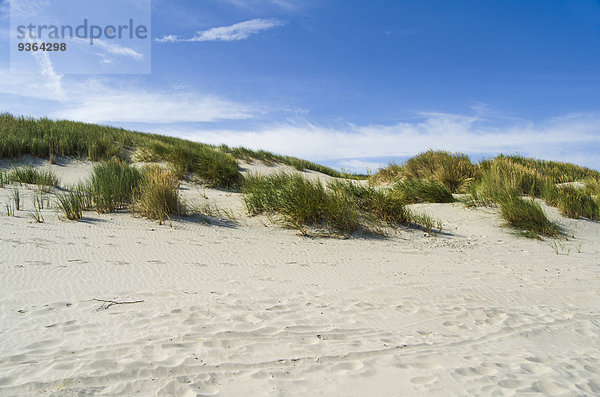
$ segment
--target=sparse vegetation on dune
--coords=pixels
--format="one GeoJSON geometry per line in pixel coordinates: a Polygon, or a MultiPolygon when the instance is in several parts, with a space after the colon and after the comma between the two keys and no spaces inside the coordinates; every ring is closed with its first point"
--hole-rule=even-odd
{"type": "MultiPolygon", "coordinates": [[[[407,160],[403,165],[393,164],[369,177],[370,187],[342,180],[324,185],[318,181],[307,180],[300,175],[280,174],[265,177],[253,175],[243,178],[237,161],[261,161],[267,164],[285,164],[300,170],[311,170],[342,179],[366,179],[365,175],[342,172],[298,158],[240,147],[217,146],[183,140],[178,138],[137,132],[93,124],[18,117],[0,113],[0,158],[12,158],[30,155],[55,161],[57,156],[75,156],[99,162],[89,181],[70,188],[69,192],[58,197],[58,206],[68,219],[80,219],[83,211],[94,209],[101,213],[130,209],[151,219],[163,221],[170,216],[187,212],[179,197],[179,181],[186,178],[212,187],[243,192],[246,206],[250,214],[277,214],[289,225],[305,232],[307,227],[316,227],[337,233],[348,234],[361,230],[372,233],[381,233],[383,229],[416,222],[430,231],[436,222],[425,215],[417,215],[406,209],[408,204],[434,202],[454,202],[453,193],[467,193],[462,200],[471,206],[484,205],[497,206],[507,223],[531,236],[556,236],[559,229],[550,222],[535,199],[543,200],[549,205],[557,207],[565,217],[600,220],[600,172],[572,164],[503,155],[475,164],[464,154],[430,150],[407,160]],[[129,164],[131,160],[150,162],[164,162],[171,170],[154,166],[140,170],[129,164]]],[[[0,172],[0,187],[10,183],[34,184],[41,188],[58,187],[59,181],[55,174],[28,166],[0,172]]],[[[13,206],[19,211],[19,202],[13,200],[13,206]]]]}
{"type": "Polygon", "coordinates": [[[485,205],[496,205],[500,207],[503,216],[511,226],[530,231],[525,234],[553,236],[557,235],[558,229],[549,225],[549,221],[537,203],[520,196],[542,199],[549,205],[557,207],[563,215],[574,218],[583,217],[594,220],[600,219],[599,201],[600,193],[600,172],[572,164],[531,159],[520,156],[508,156],[500,155],[493,159],[474,164],[465,155],[429,151],[410,159],[403,165],[391,164],[388,168],[381,170],[371,178],[370,183],[395,183],[398,190],[404,194],[406,202],[423,200],[419,190],[426,185],[433,194],[433,185],[429,186],[433,180],[443,185],[451,192],[463,192],[468,194],[463,200],[470,206],[485,205]],[[576,182],[583,182],[584,189],[571,184],[576,182]]]}
{"type": "Polygon", "coordinates": [[[413,214],[406,208],[400,197],[391,191],[361,186],[348,181],[336,181],[324,186],[320,180],[311,181],[297,174],[280,173],[268,176],[252,175],[246,178],[243,188],[245,205],[251,215],[264,214],[281,216],[285,224],[300,231],[304,234],[308,234],[311,227],[317,230],[324,230],[328,233],[348,235],[359,230],[369,234],[384,234],[386,228],[420,223],[421,218],[413,218],[413,214]]]}
{"type": "MultiPolygon", "coordinates": [[[[27,155],[54,160],[58,156],[74,156],[95,161],[116,159],[127,160],[133,155],[138,161],[165,161],[170,163],[179,177],[191,175],[213,187],[228,189],[240,189],[242,177],[238,169],[237,160],[258,161],[287,164],[301,170],[312,170],[336,177],[350,177],[328,167],[293,157],[278,155],[264,151],[254,151],[244,148],[231,148],[225,145],[215,146],[161,135],[136,132],[100,125],[68,121],[57,121],[44,118],[38,119],[14,116],[6,113],[0,115],[0,158],[17,158],[27,155]]],[[[358,179],[363,176],[351,176],[358,179]]]]}
{"type": "Polygon", "coordinates": [[[237,190],[241,186],[242,176],[239,171],[237,161],[230,155],[205,144],[189,142],[169,137],[153,138],[153,141],[145,142],[135,155],[136,160],[149,162],[164,161],[170,164],[178,178],[192,177],[212,187],[237,190]]]}
{"type": "Polygon", "coordinates": [[[80,190],[74,190],[57,196],[57,205],[60,210],[64,213],[65,217],[69,220],[78,220],[82,218],[85,207],[84,200],[85,202],[84,193],[80,190]]]}
{"type": "Polygon", "coordinates": [[[230,154],[237,159],[245,161],[249,161],[258,160],[268,165],[281,164],[292,166],[299,171],[307,171],[305,170],[315,171],[327,175],[338,178],[362,180],[368,178],[368,175],[345,173],[347,172],[340,172],[331,168],[319,164],[295,157],[276,154],[263,150],[254,151],[250,149],[242,147],[231,148],[226,145],[220,145],[219,149],[224,152],[230,154]]]}
{"type": "Polygon", "coordinates": [[[48,187],[58,187],[60,183],[59,178],[51,171],[38,170],[30,166],[19,166],[7,172],[0,172],[0,188],[5,184],[14,183],[18,183],[29,184],[48,187]]]}
{"type": "Polygon", "coordinates": [[[72,187],[69,192],[58,196],[58,207],[69,220],[77,220],[82,218],[84,210],[95,210],[100,213],[106,213],[124,209],[131,209],[133,213],[137,213],[152,220],[157,220],[161,223],[172,215],[186,215],[185,206],[181,200],[179,194],[180,182],[174,173],[157,165],[145,167],[142,171],[117,159],[106,162],[102,162],[96,165],[89,180],[72,187]]]}

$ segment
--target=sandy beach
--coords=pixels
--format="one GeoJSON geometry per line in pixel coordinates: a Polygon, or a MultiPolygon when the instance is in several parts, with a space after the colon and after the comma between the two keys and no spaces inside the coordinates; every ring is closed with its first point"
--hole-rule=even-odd
{"type": "MultiPolygon", "coordinates": [[[[247,217],[240,195],[184,183],[182,193],[187,203],[213,203],[233,216],[212,218],[210,224],[197,217],[175,219],[162,225],[124,212],[102,215],[88,211],[80,222],[61,220],[55,208],[41,210],[46,222],[38,224],[28,215],[34,190],[26,186],[8,185],[0,190],[3,210],[14,188],[19,188],[24,208],[12,216],[0,215],[0,396],[130,396],[241,396],[284,396],[551,395],[600,395],[600,222],[563,218],[555,208],[545,207],[546,214],[572,237],[557,243],[521,238],[506,227],[494,208],[468,209],[462,203],[414,205],[419,210],[444,221],[443,233],[431,236],[419,229],[402,229],[387,238],[305,238],[262,217],[247,217]]],[[[54,170],[64,185],[83,179],[92,171],[91,163],[64,160],[55,166],[39,160],[35,166],[54,170]]],[[[243,166],[248,172],[271,172],[278,168],[255,164],[243,166]]]]}

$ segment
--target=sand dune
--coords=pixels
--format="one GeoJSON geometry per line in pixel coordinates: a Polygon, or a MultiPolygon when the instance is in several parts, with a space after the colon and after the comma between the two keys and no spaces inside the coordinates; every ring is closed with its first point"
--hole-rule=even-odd
{"type": "MultiPolygon", "coordinates": [[[[102,215],[89,212],[81,222],[61,221],[54,209],[43,210],[44,224],[34,223],[24,210],[12,217],[0,215],[0,396],[56,395],[157,396],[322,395],[328,396],[469,395],[600,395],[600,223],[562,218],[555,209],[545,208],[549,216],[575,237],[553,249],[547,242],[520,238],[504,227],[495,209],[467,209],[460,203],[419,205],[415,208],[444,220],[444,233],[434,238],[416,230],[402,230],[388,238],[327,239],[302,237],[258,218],[246,218],[239,195],[185,184],[183,193],[188,202],[210,202],[232,210],[238,221],[210,225],[191,217],[162,225],[124,213],[102,215]],[[141,303],[110,305],[94,299],[141,303]]],[[[52,166],[65,183],[73,183],[92,169],[88,163],[71,162],[52,166]]],[[[31,190],[21,187],[25,210],[31,209],[31,190]]],[[[13,187],[0,188],[1,210],[13,187]]],[[[249,164],[248,170],[267,173],[275,169],[249,164]]]]}

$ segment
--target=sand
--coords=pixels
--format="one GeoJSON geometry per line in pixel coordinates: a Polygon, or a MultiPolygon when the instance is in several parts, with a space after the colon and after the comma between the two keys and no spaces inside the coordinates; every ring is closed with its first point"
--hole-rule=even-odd
{"type": "MultiPolygon", "coordinates": [[[[388,238],[361,238],[341,239],[305,238],[260,218],[247,218],[239,195],[185,184],[183,194],[190,203],[216,203],[236,216],[237,221],[214,219],[211,225],[194,218],[173,221],[163,225],[123,213],[100,215],[89,211],[81,222],[61,221],[55,209],[43,209],[44,224],[35,223],[26,211],[32,209],[30,188],[20,187],[25,209],[10,217],[3,211],[15,184],[0,191],[0,396],[133,396],[301,396],[600,395],[600,223],[563,218],[555,209],[545,207],[549,216],[574,237],[554,247],[548,242],[520,238],[503,226],[496,209],[468,209],[459,203],[419,205],[415,208],[444,220],[444,233],[434,238],[416,230],[402,230],[388,238]],[[94,299],[139,303],[111,305],[94,299]]],[[[57,166],[39,162],[37,166],[55,169],[66,185],[89,175],[91,164],[63,160],[57,166]]],[[[272,172],[274,168],[251,164],[245,168],[257,172],[272,172]]]]}

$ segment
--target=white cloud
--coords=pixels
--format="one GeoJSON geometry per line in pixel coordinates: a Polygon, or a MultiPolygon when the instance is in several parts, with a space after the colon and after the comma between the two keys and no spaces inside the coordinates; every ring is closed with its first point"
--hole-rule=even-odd
{"type": "Polygon", "coordinates": [[[227,26],[218,27],[198,32],[191,38],[179,38],[174,35],[167,35],[160,38],[156,38],[155,41],[163,43],[170,42],[192,42],[215,41],[236,41],[246,39],[263,31],[284,25],[284,22],[274,19],[254,19],[227,26]]]}
{"type": "Polygon", "coordinates": [[[83,44],[87,46],[92,49],[98,48],[106,53],[114,55],[129,57],[137,60],[141,60],[145,57],[143,54],[131,48],[108,42],[104,40],[98,39],[94,39],[94,46],[90,46],[88,41],[85,39],[74,39],[76,38],[72,39],[83,44]]]}
{"type": "Polygon", "coordinates": [[[95,123],[114,122],[167,123],[202,122],[212,122],[222,120],[247,119],[252,117],[252,111],[250,107],[211,96],[203,96],[195,94],[172,94],[135,90],[122,90],[104,89],[87,95],[76,102],[55,113],[54,117],[95,123]]]}
{"type": "Polygon", "coordinates": [[[579,114],[550,119],[539,123],[527,122],[517,122],[513,124],[493,127],[484,120],[469,116],[434,114],[418,121],[398,123],[394,125],[369,125],[359,126],[350,124],[336,128],[329,128],[309,123],[295,124],[277,124],[254,130],[233,131],[229,130],[194,131],[187,130],[171,131],[170,133],[203,142],[268,150],[318,161],[353,160],[369,161],[369,168],[376,163],[371,159],[412,156],[429,149],[438,149],[472,154],[521,153],[541,158],[565,161],[576,161],[580,164],[600,168],[600,157],[584,157],[580,151],[590,147],[600,147],[600,114],[579,114]]]}
{"type": "Polygon", "coordinates": [[[155,38],[154,41],[162,43],[172,42],[176,42],[181,40],[175,35],[167,35],[160,38],[155,38]]]}
{"type": "Polygon", "coordinates": [[[38,56],[39,68],[38,73],[11,73],[7,70],[0,68],[0,110],[20,114],[101,123],[116,122],[166,123],[211,122],[223,120],[235,120],[251,118],[260,111],[251,106],[231,101],[212,95],[193,93],[183,89],[173,93],[145,89],[115,79],[112,85],[103,80],[89,78],[83,79],[72,76],[66,77],[56,74],[46,54],[41,52],[38,56]]]}

